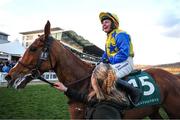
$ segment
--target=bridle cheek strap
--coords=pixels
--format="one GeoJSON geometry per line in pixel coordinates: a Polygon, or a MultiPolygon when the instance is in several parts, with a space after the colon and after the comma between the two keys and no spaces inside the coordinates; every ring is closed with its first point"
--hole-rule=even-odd
{"type": "Polygon", "coordinates": [[[43,61],[47,61],[49,57],[50,66],[51,64],[51,69],[53,69],[52,61],[50,55],[50,48],[54,39],[53,37],[49,36],[48,36],[46,40],[45,38],[45,42],[44,47],[40,55],[38,61],[37,59],[37,64],[33,66],[35,67],[31,67],[25,64],[20,61],[17,62],[24,67],[29,69],[30,71],[31,69],[31,75],[28,76],[31,77],[33,79],[40,79],[40,80],[45,82],[51,85],[52,86],[55,84],[48,81],[42,77],[41,78],[41,74],[42,72],[40,70],[41,66],[43,62],[43,61]]]}

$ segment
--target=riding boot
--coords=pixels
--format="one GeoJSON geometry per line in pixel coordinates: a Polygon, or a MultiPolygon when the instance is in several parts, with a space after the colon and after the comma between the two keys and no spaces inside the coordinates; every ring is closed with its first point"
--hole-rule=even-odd
{"type": "Polygon", "coordinates": [[[116,88],[119,89],[126,91],[130,96],[131,102],[133,102],[133,104],[137,104],[141,97],[142,93],[143,92],[139,89],[134,87],[126,81],[124,80],[118,79],[116,82],[116,88]]]}

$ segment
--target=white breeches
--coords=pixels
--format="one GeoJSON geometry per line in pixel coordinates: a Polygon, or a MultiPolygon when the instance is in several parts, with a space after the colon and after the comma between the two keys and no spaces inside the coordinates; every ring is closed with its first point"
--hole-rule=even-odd
{"type": "Polygon", "coordinates": [[[133,62],[133,58],[132,57],[128,57],[128,59],[126,61],[119,63],[111,65],[113,64],[110,64],[111,66],[114,70],[116,74],[117,78],[121,78],[127,75],[132,71],[134,66],[133,62]]]}

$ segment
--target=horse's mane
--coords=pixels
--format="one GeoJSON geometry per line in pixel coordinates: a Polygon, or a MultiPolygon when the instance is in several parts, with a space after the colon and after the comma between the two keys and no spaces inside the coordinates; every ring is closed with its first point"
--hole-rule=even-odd
{"type": "MultiPolygon", "coordinates": [[[[53,69],[57,76],[59,81],[72,88],[80,92],[88,92],[90,87],[90,81],[91,73],[94,67],[90,64],[83,61],[78,57],[70,50],[65,47],[59,40],[55,40],[49,39],[51,32],[50,23],[49,20],[45,26],[44,33],[44,37],[37,38],[32,44],[32,46],[26,50],[24,54],[18,63],[8,73],[5,78],[8,82],[8,87],[14,87],[18,84],[24,83],[25,85],[19,86],[19,88],[23,88],[27,83],[27,79],[23,79],[28,77],[27,74],[35,72],[35,77],[37,72],[39,76],[39,71],[43,73],[43,72],[48,70],[53,69]],[[45,55],[49,55],[47,60],[42,59],[45,55]],[[38,63],[35,66],[34,63],[38,63]],[[44,62],[41,64],[42,60],[44,62]]],[[[158,112],[160,107],[164,108],[170,119],[173,118],[180,118],[180,115],[178,111],[180,111],[180,106],[179,102],[180,96],[180,78],[178,75],[174,75],[168,72],[161,69],[152,68],[144,70],[148,72],[155,81],[160,90],[160,105],[155,105],[147,106],[143,108],[124,111],[123,119],[130,119],[135,118],[133,119],[144,118],[146,115],[153,119],[154,118],[162,118],[158,112]]],[[[84,111],[86,106],[83,104],[72,99],[70,99],[69,104],[69,108],[71,119],[80,119],[84,118],[84,111]]],[[[29,77],[32,81],[32,77],[34,78],[34,74],[33,76],[30,75],[29,77]]],[[[142,86],[148,85],[145,82],[142,86]]]]}
{"type": "MultiPolygon", "coordinates": [[[[66,51],[66,55],[71,56],[71,59],[74,59],[72,60],[77,62],[75,63],[81,64],[88,67],[92,67],[91,64],[86,62],[82,60],[76,55],[74,54],[76,53],[74,53],[67,47],[61,42],[62,41],[54,38],[55,43],[56,41],[56,45],[57,45],[63,49],[65,53],[66,51]]],[[[41,38],[46,37],[45,34],[43,35],[38,35],[38,39],[41,40],[41,38]]]]}
{"type": "Polygon", "coordinates": [[[72,58],[74,62],[75,60],[78,64],[82,64],[83,66],[92,67],[92,65],[91,64],[86,62],[82,60],[69,49],[67,49],[69,48],[64,45],[63,44],[60,40],[56,39],[55,39],[57,42],[56,41],[57,45],[58,45],[64,49],[64,53],[65,51],[67,55],[71,56],[71,60],[72,58]]]}

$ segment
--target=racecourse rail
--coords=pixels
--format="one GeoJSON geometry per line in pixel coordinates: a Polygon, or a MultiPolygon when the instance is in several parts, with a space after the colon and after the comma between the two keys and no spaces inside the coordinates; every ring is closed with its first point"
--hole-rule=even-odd
{"type": "MultiPolygon", "coordinates": [[[[53,72],[46,72],[42,75],[43,77],[44,78],[49,81],[57,81],[58,79],[55,73],[53,72]]],[[[0,72],[0,85],[4,85],[8,83],[7,82],[4,78],[7,74],[7,73],[0,72]]],[[[32,81],[36,82],[42,82],[40,80],[36,79],[32,81]]]]}

